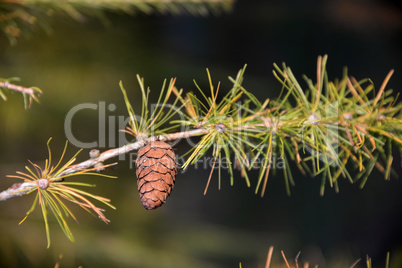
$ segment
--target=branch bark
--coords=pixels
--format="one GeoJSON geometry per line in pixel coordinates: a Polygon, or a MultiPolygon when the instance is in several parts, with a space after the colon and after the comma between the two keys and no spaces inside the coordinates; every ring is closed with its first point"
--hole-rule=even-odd
{"type": "Polygon", "coordinates": [[[0,82],[0,87],[1,87],[18,92],[20,92],[28,95],[32,95],[36,92],[31,88],[27,88],[13,84],[10,83],[6,81],[7,82],[0,82]]]}
{"type": "Polygon", "coordinates": [[[24,97],[25,109],[31,107],[32,102],[35,101],[39,104],[39,100],[38,97],[43,93],[40,89],[36,87],[32,87],[28,88],[13,84],[12,84],[7,81],[3,82],[0,82],[0,97],[4,99],[6,102],[7,98],[6,97],[1,90],[2,88],[22,93],[24,97]]]}
{"type": "MultiPolygon", "coordinates": [[[[57,177],[61,177],[66,175],[73,174],[78,172],[95,166],[98,164],[102,164],[107,160],[132,151],[137,150],[142,147],[147,143],[158,140],[163,141],[167,141],[176,140],[206,134],[208,131],[204,128],[195,129],[181,132],[179,132],[149,137],[148,139],[143,140],[134,142],[115,149],[111,149],[100,154],[98,157],[89,159],[80,163],[74,165],[60,173],[57,177]]],[[[16,183],[6,190],[0,192],[0,201],[4,201],[11,198],[21,196],[27,194],[33,187],[37,187],[37,184],[32,182],[24,182],[22,183],[16,183]]]]}

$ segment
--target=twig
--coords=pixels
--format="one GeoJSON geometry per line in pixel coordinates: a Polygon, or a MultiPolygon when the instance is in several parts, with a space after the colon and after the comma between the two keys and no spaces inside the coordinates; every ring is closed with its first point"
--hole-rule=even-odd
{"type": "Polygon", "coordinates": [[[15,91],[30,95],[33,95],[35,93],[33,89],[31,88],[27,88],[13,84],[10,83],[6,81],[7,82],[0,82],[0,87],[1,87],[15,91]]]}
{"type": "Polygon", "coordinates": [[[27,194],[32,188],[37,186],[37,184],[35,183],[29,182],[25,182],[23,183],[16,183],[6,190],[2,192],[0,192],[0,201],[3,201],[13,197],[21,196],[27,194]]]}
{"type": "Polygon", "coordinates": [[[26,88],[18,85],[12,84],[7,81],[3,82],[0,82],[0,97],[1,97],[6,101],[7,99],[4,94],[2,94],[1,88],[3,88],[22,93],[24,97],[24,101],[26,109],[30,107],[33,101],[39,102],[38,96],[42,94],[42,92],[39,88],[35,87],[26,88]],[[26,97],[29,96],[29,98],[26,97]]]}
{"type": "MultiPolygon", "coordinates": [[[[134,142],[115,149],[111,149],[102,153],[96,158],[91,158],[87,160],[72,166],[63,171],[59,173],[56,177],[61,177],[67,175],[76,173],[94,166],[107,160],[114,157],[136,150],[144,146],[145,143],[151,142],[157,140],[163,141],[176,140],[189,137],[201,135],[207,133],[207,130],[203,128],[197,128],[199,129],[190,130],[182,132],[177,132],[175,133],[149,137],[148,139],[134,142]]],[[[6,190],[0,192],[0,201],[4,201],[13,197],[21,196],[27,194],[32,188],[37,186],[36,183],[28,182],[24,182],[22,183],[16,183],[6,190]]]]}

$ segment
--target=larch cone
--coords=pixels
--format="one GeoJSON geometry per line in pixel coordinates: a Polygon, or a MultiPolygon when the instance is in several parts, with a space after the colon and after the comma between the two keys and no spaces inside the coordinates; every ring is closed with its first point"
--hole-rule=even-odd
{"type": "Polygon", "coordinates": [[[162,141],[155,141],[146,144],[146,145],[138,150],[138,155],[136,161],[136,170],[138,190],[141,202],[145,209],[150,210],[158,208],[165,203],[168,196],[170,195],[174,185],[177,169],[176,158],[172,147],[168,144],[162,141]]]}

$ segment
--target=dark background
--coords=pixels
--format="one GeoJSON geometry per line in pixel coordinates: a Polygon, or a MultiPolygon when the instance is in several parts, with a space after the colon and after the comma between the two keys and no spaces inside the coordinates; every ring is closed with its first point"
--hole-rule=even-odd
{"type": "MultiPolygon", "coordinates": [[[[215,83],[222,81],[222,92],[231,89],[227,77],[234,75],[247,63],[244,86],[261,99],[278,97],[281,87],[272,74],[273,63],[286,63],[301,82],[303,73],[315,80],[316,60],[318,55],[328,54],[328,72],[330,80],[342,77],[343,68],[347,65],[350,74],[359,79],[370,77],[377,90],[390,69],[396,70],[388,86],[399,93],[402,83],[401,39],[402,21],[401,5],[391,1],[341,1],[237,1],[232,13],[206,17],[147,15],[132,16],[108,13],[109,26],[104,26],[98,19],[88,18],[83,24],[61,15],[50,20],[53,32],[50,36],[38,28],[28,40],[20,39],[17,46],[11,47],[4,36],[0,36],[0,77],[21,76],[21,85],[40,87],[44,92],[38,103],[25,112],[20,94],[11,94],[8,101],[0,103],[0,190],[9,187],[14,181],[5,177],[28,164],[27,159],[42,164],[47,157],[46,142],[51,137],[54,156],[59,157],[65,140],[64,119],[69,110],[80,103],[97,103],[117,104],[117,111],[109,112],[108,116],[126,116],[127,112],[118,85],[122,79],[135,107],[139,107],[139,90],[135,75],[139,73],[150,87],[155,101],[164,78],[177,77],[177,85],[188,91],[196,91],[193,79],[205,90],[209,90],[205,68],[209,68],[215,83]]],[[[324,197],[319,196],[320,178],[308,178],[294,172],[296,184],[290,197],[286,195],[283,177],[280,173],[270,178],[264,199],[254,193],[257,173],[252,174],[250,188],[237,176],[233,187],[229,185],[229,176],[223,178],[222,189],[217,189],[217,176],[213,177],[207,196],[202,195],[210,170],[192,167],[179,175],[172,195],[163,207],[155,211],[145,211],[140,204],[136,188],[135,170],[131,169],[129,161],[121,161],[117,169],[109,171],[119,179],[90,178],[84,180],[97,184],[96,193],[110,198],[117,209],[105,211],[111,222],[108,226],[77,209],[80,225],[69,219],[77,241],[70,244],[53,220],[51,227],[52,247],[47,250],[42,215],[38,209],[21,226],[17,225],[30,207],[34,195],[26,196],[0,203],[0,267],[53,267],[59,254],[63,254],[62,267],[217,267],[251,267],[263,267],[269,246],[275,246],[274,261],[280,261],[280,249],[291,260],[301,251],[300,260],[326,267],[348,267],[359,258],[372,257],[375,267],[384,267],[386,253],[390,250],[392,267],[402,267],[401,179],[386,180],[375,170],[363,189],[342,179],[339,194],[328,188],[324,197]]],[[[81,111],[74,119],[73,129],[76,137],[83,141],[92,141],[98,138],[98,111],[81,111]]],[[[70,158],[79,148],[70,145],[68,152],[70,158]]],[[[89,150],[84,150],[77,161],[86,160],[89,150]]],[[[395,169],[400,173],[401,165],[398,157],[394,162],[395,169]]],[[[176,149],[180,155],[188,148],[180,144],[176,149]]]]}

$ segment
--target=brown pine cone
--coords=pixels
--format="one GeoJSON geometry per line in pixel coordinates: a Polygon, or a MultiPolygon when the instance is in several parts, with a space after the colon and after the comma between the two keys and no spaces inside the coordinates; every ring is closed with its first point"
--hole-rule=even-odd
{"type": "Polygon", "coordinates": [[[136,162],[136,170],[138,189],[140,197],[141,203],[147,210],[156,209],[166,202],[167,197],[169,196],[173,188],[177,171],[176,157],[172,148],[169,144],[161,141],[154,141],[146,145],[138,150],[138,154],[136,162]]]}

